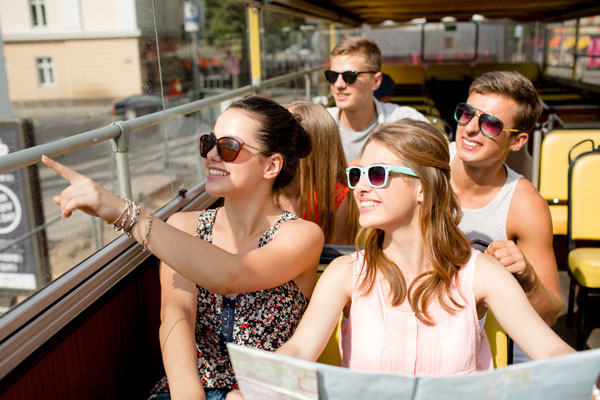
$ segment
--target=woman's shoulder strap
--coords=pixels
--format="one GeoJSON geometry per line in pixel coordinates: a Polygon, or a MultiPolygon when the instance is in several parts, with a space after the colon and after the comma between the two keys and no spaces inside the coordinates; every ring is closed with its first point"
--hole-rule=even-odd
{"type": "Polygon", "coordinates": [[[196,237],[209,242],[212,242],[212,232],[218,209],[208,209],[200,212],[196,232],[196,237]]]}
{"type": "Polygon", "coordinates": [[[266,231],[261,237],[259,241],[259,247],[261,247],[268,243],[272,240],[275,233],[280,226],[282,224],[287,221],[292,220],[299,219],[296,215],[284,210],[275,224],[266,231]]]}

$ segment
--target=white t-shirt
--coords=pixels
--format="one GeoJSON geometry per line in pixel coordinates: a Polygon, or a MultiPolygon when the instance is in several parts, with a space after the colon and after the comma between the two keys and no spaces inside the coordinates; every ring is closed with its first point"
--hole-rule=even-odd
{"type": "Polygon", "coordinates": [[[339,126],[340,135],[347,161],[351,161],[360,157],[362,148],[368,137],[370,130],[376,125],[381,123],[394,122],[405,118],[409,118],[420,121],[429,122],[425,116],[413,108],[405,106],[401,106],[391,103],[382,103],[373,98],[375,104],[377,116],[366,128],[358,132],[352,130],[342,125],[339,120],[340,110],[336,107],[331,107],[327,109],[339,126]]]}

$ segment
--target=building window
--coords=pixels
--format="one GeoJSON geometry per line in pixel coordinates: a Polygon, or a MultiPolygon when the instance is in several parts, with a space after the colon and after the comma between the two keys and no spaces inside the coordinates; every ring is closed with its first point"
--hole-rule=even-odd
{"type": "Polygon", "coordinates": [[[38,74],[39,84],[40,87],[49,87],[55,85],[55,80],[54,67],[53,62],[51,57],[36,57],[36,65],[38,74]]]}
{"type": "Polygon", "coordinates": [[[29,0],[30,10],[31,10],[32,26],[35,27],[42,26],[46,26],[47,24],[46,14],[44,0],[29,0]]]}

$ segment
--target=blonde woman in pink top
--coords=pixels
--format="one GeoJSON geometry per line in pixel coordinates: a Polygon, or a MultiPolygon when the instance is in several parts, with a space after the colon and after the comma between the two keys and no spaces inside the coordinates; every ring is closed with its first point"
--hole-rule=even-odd
{"type": "Polygon", "coordinates": [[[397,374],[443,376],[493,368],[488,340],[478,321],[490,308],[503,328],[534,359],[575,352],[550,329],[533,309],[517,281],[496,259],[472,249],[470,240],[457,228],[461,215],[459,202],[450,185],[449,155],[447,141],[433,125],[405,119],[393,124],[382,124],[376,128],[365,145],[359,167],[347,168],[348,181],[360,210],[360,225],[369,230],[363,251],[338,258],[332,262],[318,282],[307,310],[294,335],[278,351],[301,359],[316,360],[325,346],[342,311],[345,317],[342,332],[343,365],[352,369],[397,374]]]}

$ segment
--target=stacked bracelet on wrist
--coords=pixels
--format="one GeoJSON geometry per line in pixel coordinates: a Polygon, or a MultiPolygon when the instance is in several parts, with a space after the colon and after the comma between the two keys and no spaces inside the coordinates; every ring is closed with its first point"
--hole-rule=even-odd
{"type": "Polygon", "coordinates": [[[146,246],[147,240],[148,240],[152,224],[153,214],[150,212],[149,216],[148,225],[144,236],[141,244],[142,246],[142,251],[146,251],[147,247],[146,246]]]}
{"type": "MultiPolygon", "coordinates": [[[[128,237],[131,235],[131,230],[138,221],[140,216],[141,208],[138,204],[128,199],[123,199],[127,202],[125,208],[118,218],[111,223],[116,231],[120,231],[123,230],[128,237]]],[[[146,246],[150,233],[153,215],[150,212],[147,228],[141,244],[144,251],[146,250],[146,246]]]]}

